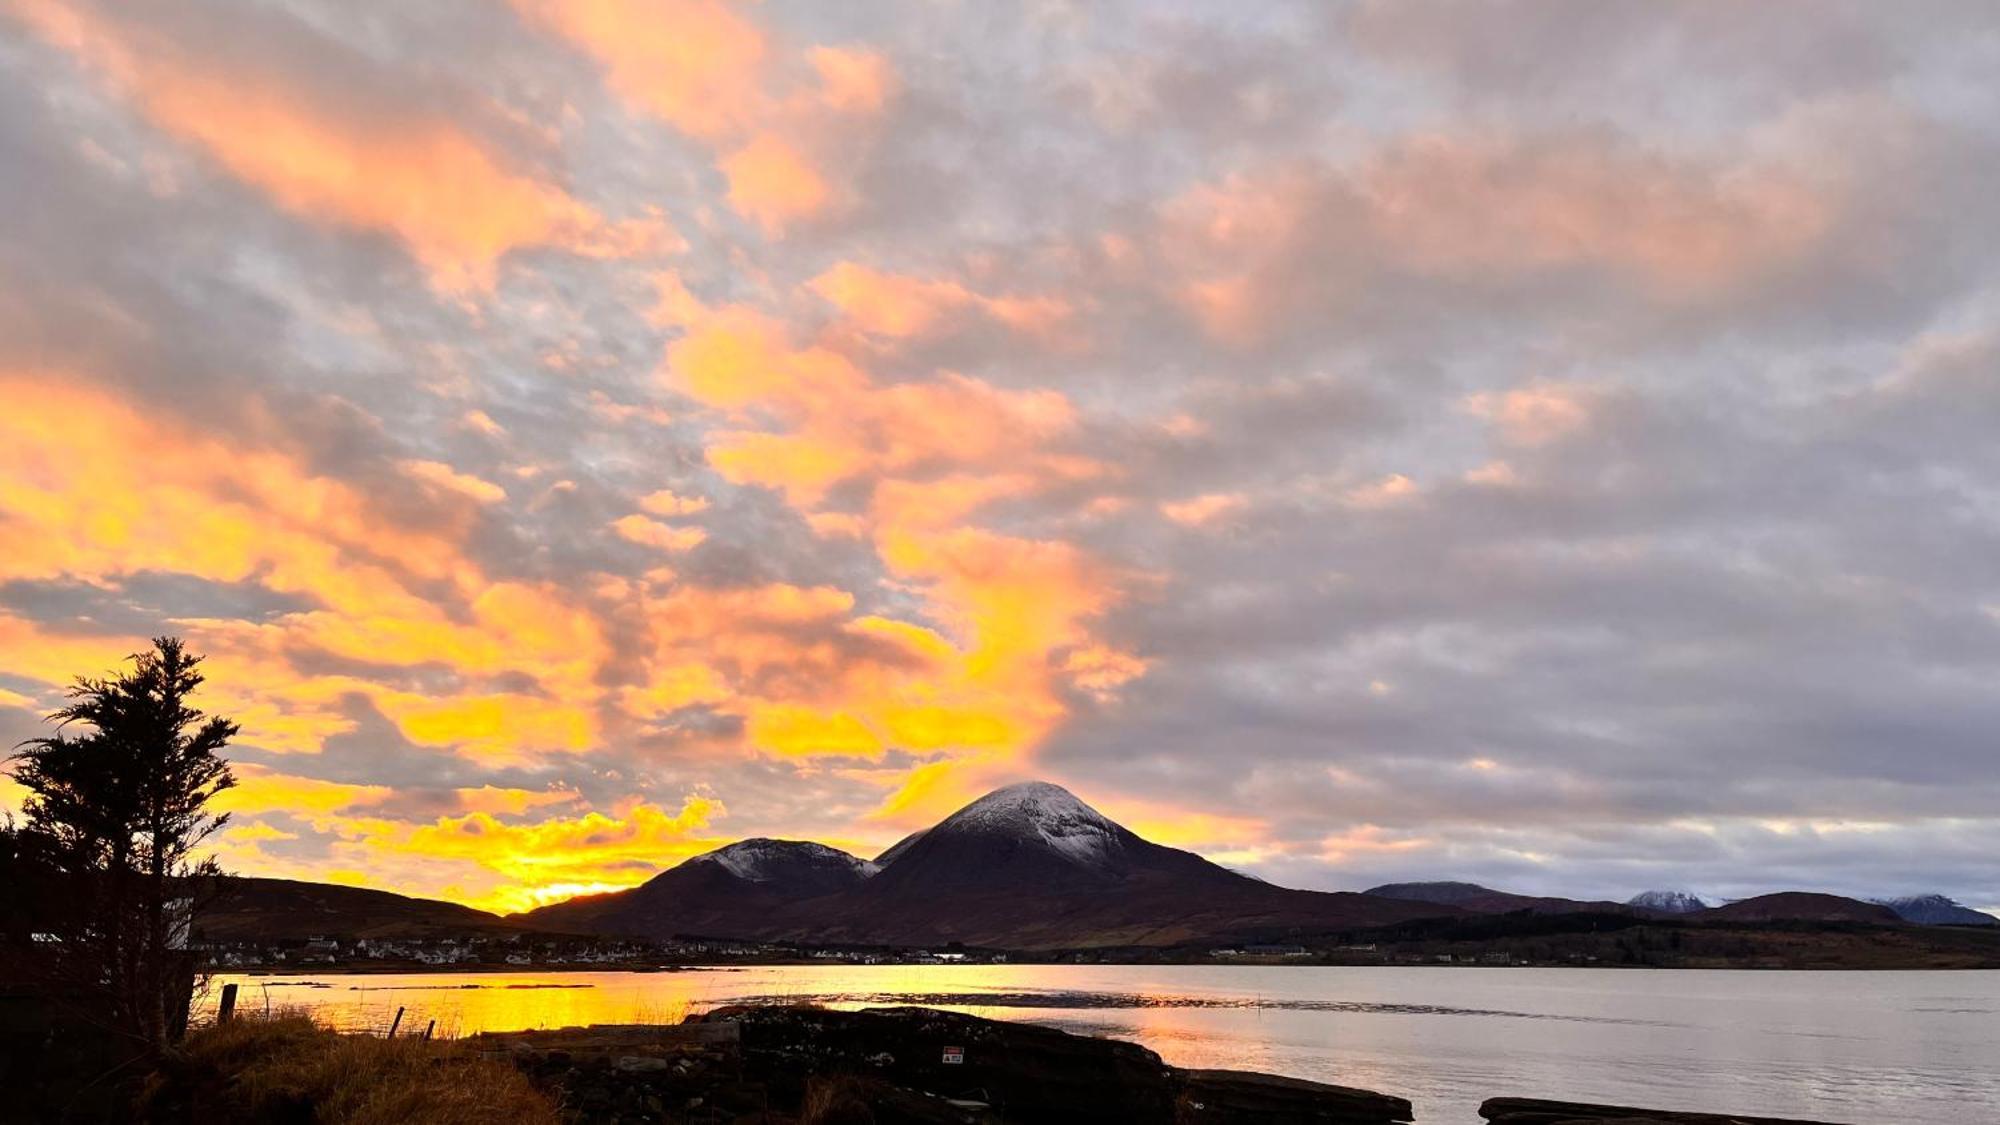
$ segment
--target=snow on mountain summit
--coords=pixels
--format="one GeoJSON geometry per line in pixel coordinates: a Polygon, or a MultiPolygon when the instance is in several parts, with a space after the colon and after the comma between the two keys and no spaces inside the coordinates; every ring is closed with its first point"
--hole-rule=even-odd
{"type": "Polygon", "coordinates": [[[1904,921],[1928,925],[1942,924],[1992,926],[2000,923],[1993,915],[1965,907],[1956,901],[1944,895],[1932,893],[1889,899],[1873,900],[1891,909],[1904,921]]]}
{"type": "Polygon", "coordinates": [[[1102,864],[1122,848],[1120,827],[1062,787],[1048,782],[1031,781],[1000,788],[971,803],[938,825],[934,832],[998,835],[1043,844],[1055,852],[1084,865],[1102,864]]]}
{"type": "Polygon", "coordinates": [[[1671,914],[1687,914],[1707,909],[1709,904],[1692,893],[1678,890],[1655,890],[1639,893],[1628,900],[1626,905],[1636,908],[1671,914]]]}
{"type": "Polygon", "coordinates": [[[780,840],[758,837],[737,842],[696,857],[689,862],[714,863],[740,879],[756,883],[769,883],[786,879],[802,868],[856,873],[863,877],[871,876],[878,870],[877,865],[833,848],[813,842],[780,840]]]}

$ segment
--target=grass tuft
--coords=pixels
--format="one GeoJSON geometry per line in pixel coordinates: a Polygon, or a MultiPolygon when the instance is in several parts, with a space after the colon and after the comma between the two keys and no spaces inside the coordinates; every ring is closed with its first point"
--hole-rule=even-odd
{"type": "Polygon", "coordinates": [[[556,1108],[509,1064],[476,1056],[455,1043],[338,1034],[296,1014],[267,1019],[245,1018],[199,1030],[188,1036],[176,1064],[151,1093],[157,1117],[203,1121],[284,1122],[310,1121],[322,1125],[440,1125],[557,1125],[556,1108]]]}

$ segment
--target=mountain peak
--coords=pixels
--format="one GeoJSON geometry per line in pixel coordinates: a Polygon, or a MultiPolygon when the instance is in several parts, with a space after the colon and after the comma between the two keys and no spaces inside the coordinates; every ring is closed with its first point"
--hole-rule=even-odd
{"type": "Polygon", "coordinates": [[[1922,924],[1993,925],[2000,925],[2000,920],[1989,914],[1965,907],[1952,898],[1941,894],[1931,893],[1888,899],[1872,900],[1889,908],[1905,921],[1922,924]]]}
{"type": "Polygon", "coordinates": [[[687,862],[717,865],[738,878],[755,883],[770,883],[786,879],[802,868],[827,870],[845,875],[850,872],[864,878],[873,875],[878,868],[874,864],[825,845],[812,842],[755,837],[734,843],[695,857],[687,862]]]}
{"type": "Polygon", "coordinates": [[[1031,843],[1038,843],[1074,862],[1087,866],[1103,864],[1120,848],[1121,827],[1060,786],[1039,780],[999,788],[959,810],[939,825],[935,832],[1007,837],[1031,843]]]}
{"type": "Polygon", "coordinates": [[[1635,908],[1670,914],[1687,914],[1707,909],[1709,904],[1693,893],[1679,890],[1652,890],[1635,895],[1627,901],[1627,905],[1635,908]]]}
{"type": "Polygon", "coordinates": [[[1064,787],[1045,781],[1026,781],[995,789],[967,805],[949,819],[955,820],[973,815],[995,817],[1019,814],[1038,817],[1083,815],[1106,823],[1110,822],[1064,787]]]}

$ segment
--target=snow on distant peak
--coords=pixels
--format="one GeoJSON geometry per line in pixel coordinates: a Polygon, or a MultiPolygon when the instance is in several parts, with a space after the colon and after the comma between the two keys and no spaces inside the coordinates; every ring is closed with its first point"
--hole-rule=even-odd
{"type": "Polygon", "coordinates": [[[1626,905],[1637,908],[1676,914],[1691,913],[1707,909],[1709,904],[1691,892],[1671,890],[1655,890],[1641,893],[1630,898],[1626,905]]]}
{"type": "Polygon", "coordinates": [[[993,791],[966,806],[950,818],[949,822],[979,825],[1009,825],[1070,820],[1113,826],[1111,822],[1061,786],[1041,781],[1030,781],[1007,786],[993,791]]]}
{"type": "Polygon", "coordinates": [[[1058,785],[1033,780],[995,790],[962,809],[939,826],[1039,840],[1058,853],[1087,866],[1105,863],[1120,846],[1120,827],[1058,785]]]}
{"type": "Polygon", "coordinates": [[[850,868],[865,877],[872,876],[878,869],[877,865],[833,848],[813,842],[752,838],[698,856],[692,861],[716,864],[737,877],[751,882],[766,883],[782,878],[787,868],[796,869],[800,864],[850,868]]]}

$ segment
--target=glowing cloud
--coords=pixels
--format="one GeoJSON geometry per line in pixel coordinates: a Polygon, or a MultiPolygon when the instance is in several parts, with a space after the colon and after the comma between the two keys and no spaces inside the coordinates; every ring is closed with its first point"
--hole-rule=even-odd
{"type": "Polygon", "coordinates": [[[281,72],[230,73],[206,64],[189,45],[125,23],[88,3],[59,0],[10,0],[10,5],[41,37],[87,63],[134,103],[158,127],[203,149],[233,175],[265,192],[278,206],[309,222],[331,221],[394,235],[448,288],[490,287],[499,258],[517,247],[550,246],[588,254],[616,254],[672,246],[675,236],[657,221],[615,227],[553,185],[510,169],[497,151],[446,119],[421,117],[393,122],[361,119],[285,81],[281,72]]]}
{"type": "Polygon", "coordinates": [[[728,181],[728,199],[738,212],[759,223],[770,234],[778,234],[791,225],[824,212],[833,200],[832,191],[823,176],[793,145],[769,133],[759,135],[721,160],[721,167],[728,181]]]}

